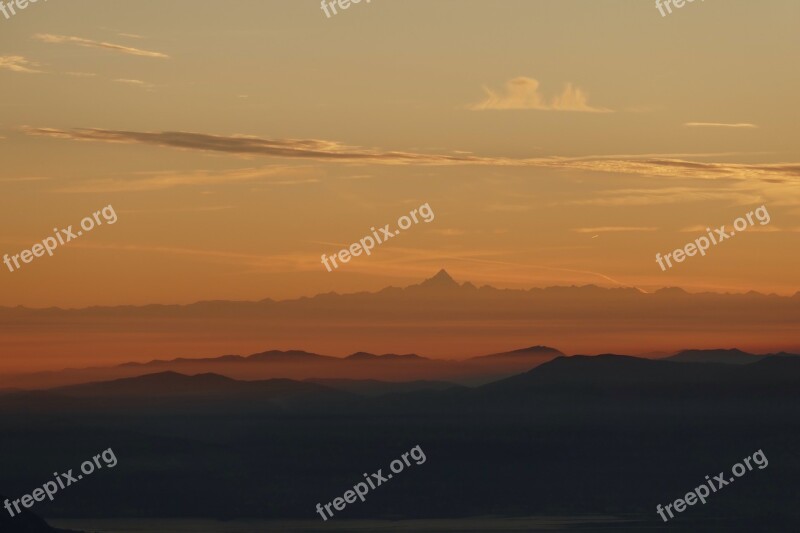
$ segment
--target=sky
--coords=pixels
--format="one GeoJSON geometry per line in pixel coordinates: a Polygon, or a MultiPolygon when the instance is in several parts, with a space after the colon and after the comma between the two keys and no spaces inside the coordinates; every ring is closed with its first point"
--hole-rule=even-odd
{"type": "Polygon", "coordinates": [[[45,254],[12,270],[0,264],[0,306],[59,307],[294,298],[332,291],[351,292],[414,284],[444,268],[457,280],[513,288],[565,285],[633,286],[649,292],[669,285],[693,291],[795,293],[800,256],[800,148],[797,142],[800,34],[800,4],[791,0],[695,2],[662,17],[652,3],[617,0],[504,0],[496,3],[467,0],[376,0],[355,4],[328,17],[313,0],[52,1],[33,3],[0,23],[0,254],[15,255],[110,205],[116,217],[45,254]],[[435,215],[330,272],[320,260],[334,254],[425,203],[435,215]],[[763,206],[770,223],[759,223],[665,271],[654,259],[686,244],[763,206]]]}

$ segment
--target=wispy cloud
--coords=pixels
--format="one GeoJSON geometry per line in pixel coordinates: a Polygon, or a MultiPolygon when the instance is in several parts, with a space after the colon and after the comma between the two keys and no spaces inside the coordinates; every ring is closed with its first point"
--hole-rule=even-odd
{"type": "MultiPolygon", "coordinates": [[[[754,190],[741,190],[729,188],[709,187],[666,187],[658,188],[615,189],[596,193],[592,198],[566,202],[570,205],[623,206],[638,206],[661,205],[706,201],[728,201],[738,204],[746,204],[756,202],[760,199],[759,193],[754,190]]],[[[591,227],[586,231],[592,231],[591,227]]]]}
{"type": "Polygon", "coordinates": [[[717,123],[695,122],[689,122],[684,124],[684,126],[689,127],[705,127],[728,128],[758,128],[759,126],[749,123],[717,123]]]}
{"type": "MultiPolygon", "coordinates": [[[[566,158],[557,156],[519,159],[460,154],[429,154],[372,149],[347,146],[337,142],[324,140],[268,139],[246,136],[224,136],[185,132],[143,132],[97,129],[65,129],[23,127],[22,131],[27,134],[70,140],[152,145],[192,150],[240,155],[254,155],[285,159],[307,159],[330,162],[390,165],[423,165],[427,166],[470,165],[517,167],[534,167],[649,176],[669,178],[743,181],[756,179],[772,183],[796,182],[800,175],[800,163],[752,164],[701,162],[670,158],[668,154],[596,156],[566,158]]],[[[697,157],[705,157],[709,154],[698,154],[697,157]]]]}
{"type": "Polygon", "coordinates": [[[155,85],[150,83],[139,80],[133,79],[113,79],[114,82],[120,83],[137,86],[146,89],[151,90],[155,88],[155,85]]]}
{"type": "Polygon", "coordinates": [[[0,56],[0,70],[9,70],[13,72],[24,73],[41,73],[41,71],[36,69],[40,66],[36,63],[28,60],[22,56],[15,56],[8,55],[4,56],[0,56]]]}
{"type": "MultiPolygon", "coordinates": [[[[502,160],[466,155],[451,155],[423,154],[411,152],[387,151],[346,146],[335,141],[307,139],[266,139],[248,136],[224,136],[185,132],[142,132],[96,129],[76,129],[66,130],[50,128],[40,128],[22,127],[23,131],[30,135],[46,136],[77,141],[97,141],[117,143],[145,144],[187,149],[245,155],[256,155],[286,158],[313,159],[331,161],[394,164],[483,164],[498,163],[502,160]]],[[[514,164],[512,160],[507,160],[510,164],[514,164]]]]}
{"type": "Polygon", "coordinates": [[[235,208],[231,205],[223,205],[221,206],[208,206],[186,207],[179,208],[173,207],[162,209],[133,209],[119,210],[120,214],[156,213],[194,212],[214,212],[227,210],[235,208]]]}
{"type": "Polygon", "coordinates": [[[58,44],[75,44],[80,46],[105,49],[126,54],[154,58],[169,58],[169,56],[159,52],[149,51],[117,44],[99,41],[72,36],[68,36],[49,34],[35,34],[34,39],[47,43],[58,44]]]}
{"type": "Polygon", "coordinates": [[[294,182],[291,178],[301,181],[305,180],[310,170],[299,167],[274,166],[262,168],[247,168],[223,171],[155,172],[149,173],[143,177],[114,178],[95,180],[88,180],[58,188],[52,191],[58,193],[79,193],[144,192],[169,189],[179,187],[188,186],[224,184],[265,181],[270,184],[284,184],[294,182]],[[280,178],[276,181],[270,180],[275,177],[280,178]]]}
{"type": "Polygon", "coordinates": [[[588,94],[568,82],[561,93],[554,96],[548,102],[545,96],[539,91],[540,83],[536,79],[524,77],[518,77],[506,82],[505,91],[496,92],[489,88],[483,87],[487,97],[481,102],[468,106],[470,110],[478,111],[489,110],[530,110],[605,113],[614,112],[609,109],[590,106],[588,102],[588,94]]]}
{"type": "Polygon", "coordinates": [[[605,226],[601,227],[576,228],[572,231],[579,233],[603,233],[626,232],[648,232],[657,231],[658,228],[652,227],[637,227],[615,226],[605,226]]]}

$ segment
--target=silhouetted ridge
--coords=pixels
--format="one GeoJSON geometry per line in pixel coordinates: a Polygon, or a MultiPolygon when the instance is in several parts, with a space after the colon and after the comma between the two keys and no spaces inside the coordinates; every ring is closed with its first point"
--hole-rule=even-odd
{"type": "Polygon", "coordinates": [[[539,345],[510,351],[474,357],[470,360],[483,360],[501,358],[522,358],[534,356],[551,356],[553,357],[564,356],[565,354],[557,349],[539,345]]]}
{"type": "Polygon", "coordinates": [[[281,351],[279,350],[272,350],[270,351],[254,354],[247,357],[248,360],[259,361],[281,361],[286,362],[306,360],[317,360],[330,358],[327,356],[320,355],[298,350],[281,351]]]}
{"type": "Polygon", "coordinates": [[[428,359],[415,354],[387,354],[379,355],[366,352],[357,352],[346,357],[345,359],[357,361],[378,360],[421,360],[428,359]]]}
{"type": "Polygon", "coordinates": [[[72,395],[97,395],[106,394],[115,396],[164,395],[199,394],[215,392],[226,392],[236,390],[237,381],[221,375],[211,373],[207,373],[191,376],[171,371],[165,371],[146,375],[109,381],[97,382],[51,389],[51,392],[72,395]]]}
{"type": "Polygon", "coordinates": [[[788,383],[800,382],[800,356],[796,354],[781,354],[779,355],[769,355],[746,367],[748,377],[752,380],[757,380],[763,383],[788,383]]]}
{"type": "Polygon", "coordinates": [[[523,374],[485,386],[491,388],[514,390],[519,389],[573,387],[592,388],[624,387],[629,386],[640,387],[667,386],[708,381],[712,381],[732,375],[737,368],[729,365],[715,364],[702,364],[686,365],[657,360],[651,360],[622,355],[605,354],[594,356],[579,355],[568,357],[559,357],[523,374]]]}
{"type": "Polygon", "coordinates": [[[688,362],[692,363],[699,362],[715,363],[738,364],[750,364],[758,361],[764,357],[745,352],[735,348],[733,349],[690,350],[685,350],[663,359],[674,362],[688,362]]]}

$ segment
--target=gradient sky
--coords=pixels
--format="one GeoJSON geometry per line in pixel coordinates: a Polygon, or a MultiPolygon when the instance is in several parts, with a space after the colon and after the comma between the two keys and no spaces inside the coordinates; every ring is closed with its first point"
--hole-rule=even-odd
{"type": "Polygon", "coordinates": [[[290,298],[330,291],[372,290],[417,282],[445,267],[457,280],[506,287],[588,284],[718,291],[796,293],[800,258],[800,147],[797,142],[800,33],[800,4],[793,0],[694,2],[662,18],[652,2],[620,0],[435,0],[376,0],[355,5],[328,20],[315,0],[50,1],[33,4],[7,21],[0,14],[0,254],[16,254],[110,203],[120,218],[115,225],[103,225],[13,273],[0,264],[0,305],[67,306],[193,302],[208,299],[290,298]],[[330,274],[320,263],[321,253],[331,254],[424,203],[431,205],[436,220],[417,226],[330,274]],[[767,207],[772,219],[663,273],[654,259],[678,247],[762,205],[767,207]]]}

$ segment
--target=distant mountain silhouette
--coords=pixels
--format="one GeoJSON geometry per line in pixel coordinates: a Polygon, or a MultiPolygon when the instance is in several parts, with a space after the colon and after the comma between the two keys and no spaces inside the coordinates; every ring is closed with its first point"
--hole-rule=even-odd
{"type": "Polygon", "coordinates": [[[48,392],[75,397],[82,396],[136,396],[140,395],[157,396],[202,396],[212,394],[227,395],[241,393],[255,393],[266,396],[272,395],[329,393],[331,389],[312,383],[306,383],[285,379],[275,379],[259,381],[239,381],[218,374],[208,373],[191,376],[169,371],[159,373],[115,380],[107,382],[86,384],[55,388],[48,392]]]}
{"type": "Polygon", "coordinates": [[[409,289],[420,289],[437,291],[438,290],[457,290],[462,288],[443,268],[434,276],[424,281],[418,285],[409,287],[409,289]]]}
{"type": "Polygon", "coordinates": [[[312,409],[345,409],[357,398],[351,393],[315,383],[281,379],[253,381],[240,381],[216,374],[208,373],[191,376],[168,371],[128,378],[54,388],[44,391],[27,391],[0,397],[0,409],[8,410],[22,406],[38,411],[50,409],[61,410],[112,411],[116,409],[128,409],[214,412],[219,411],[265,412],[276,413],[312,409]]]}
{"type": "MultiPolygon", "coordinates": [[[[155,360],[145,363],[132,362],[110,367],[98,367],[0,377],[0,384],[16,385],[13,389],[0,389],[0,396],[31,389],[50,389],[72,385],[159,374],[192,375],[198,379],[191,386],[203,385],[198,375],[211,374],[236,380],[256,381],[283,379],[320,383],[325,380],[390,382],[394,383],[428,381],[474,386],[488,383],[528,371],[564,355],[561,351],[550,347],[539,345],[521,349],[475,357],[460,361],[432,359],[413,354],[387,354],[379,355],[366,352],[357,352],[345,357],[336,357],[297,350],[284,351],[272,350],[246,356],[232,355],[208,358],[178,358],[171,360],[155,360]]],[[[734,349],[730,350],[687,350],[660,360],[670,362],[742,364],[754,363],[767,357],[800,357],[790,353],[756,355],[734,349]]]]}
{"type": "Polygon", "coordinates": [[[750,364],[758,361],[764,357],[746,352],[736,349],[715,349],[713,350],[686,350],[662,359],[677,362],[685,362],[694,363],[698,362],[736,364],[750,364]]]}
{"type": "Polygon", "coordinates": [[[731,370],[725,366],[714,364],[699,365],[688,367],[674,363],[612,354],[604,354],[595,356],[578,355],[570,357],[561,357],[523,374],[509,378],[487,386],[489,388],[527,389],[541,387],[625,386],[629,385],[642,386],[651,386],[657,384],[677,384],[707,379],[719,380],[723,375],[730,375],[731,370]]]}
{"type": "Polygon", "coordinates": [[[552,348],[539,345],[521,349],[475,357],[468,360],[469,363],[486,369],[487,375],[491,376],[493,381],[511,375],[534,368],[544,363],[565,355],[562,351],[552,348]]]}
{"type": "Polygon", "coordinates": [[[102,396],[106,397],[119,396],[198,396],[210,394],[231,394],[241,390],[240,384],[245,384],[252,387],[258,386],[264,382],[240,382],[220,375],[208,373],[200,375],[191,376],[169,371],[130,378],[126,378],[105,382],[69,386],[50,389],[51,393],[75,397],[86,396],[102,396]]]}
{"type": "Polygon", "coordinates": [[[346,357],[345,359],[350,360],[371,361],[380,360],[385,361],[389,360],[410,361],[428,360],[430,359],[414,354],[388,354],[378,355],[365,352],[357,352],[346,357]]]}
{"type": "Polygon", "coordinates": [[[270,361],[291,362],[306,361],[310,362],[315,361],[319,361],[329,359],[329,357],[298,350],[284,351],[273,350],[251,355],[246,359],[253,361],[270,361]]]}
{"type": "Polygon", "coordinates": [[[483,411],[510,412],[533,409],[542,412],[608,404],[619,410],[644,408],[649,402],[672,401],[698,401],[708,397],[720,400],[741,399],[753,393],[762,398],[800,393],[800,357],[769,356],[749,365],[735,365],[723,363],[700,363],[688,364],[610,354],[594,356],[560,356],[529,371],[474,388],[465,388],[450,383],[423,381],[392,383],[369,380],[315,379],[300,381],[285,379],[243,381],[209,373],[191,376],[169,371],[122,379],[10,394],[0,397],[0,412],[61,410],[65,411],[112,412],[116,410],[188,412],[352,412],[356,413],[388,411],[431,412],[441,409],[460,412],[483,411]]]}
{"type": "Polygon", "coordinates": [[[38,389],[132,377],[160,372],[172,372],[191,375],[211,373],[242,380],[259,380],[277,378],[308,380],[320,378],[354,380],[370,380],[400,382],[427,380],[437,380],[465,384],[481,384],[528,370],[561,354],[558,350],[541,347],[533,347],[511,352],[507,358],[502,354],[462,361],[432,359],[413,354],[386,354],[380,355],[364,352],[358,352],[342,358],[296,350],[284,351],[272,350],[247,356],[231,355],[208,358],[178,358],[171,360],[158,359],[146,363],[130,362],[111,367],[98,367],[0,377],[0,385],[9,384],[21,389],[38,389]]]}
{"type": "Polygon", "coordinates": [[[753,398],[764,401],[770,398],[796,398],[800,392],[800,357],[769,356],[749,365],[735,365],[724,363],[705,363],[685,364],[662,360],[652,360],[609,354],[604,355],[560,357],[528,372],[485,385],[477,389],[472,397],[473,409],[514,411],[531,409],[564,411],[573,408],[607,408],[619,413],[647,409],[685,409],[685,404],[698,403],[727,411],[744,401],[753,398]]]}
{"type": "Polygon", "coordinates": [[[556,349],[545,346],[534,346],[512,351],[474,357],[469,360],[474,361],[480,361],[500,359],[517,359],[533,357],[548,357],[553,358],[566,355],[564,353],[556,349]]]}
{"type": "MultiPolygon", "coordinates": [[[[332,293],[281,301],[205,301],[186,305],[98,306],[81,309],[0,308],[0,353],[14,353],[20,360],[63,351],[63,346],[70,346],[70,353],[93,361],[106,360],[109,365],[146,358],[164,358],[166,348],[176,355],[210,357],[217,353],[253,353],[259,346],[298,347],[317,353],[420,353],[435,359],[465,359],[535,335],[540,344],[551,346],[569,342],[570,352],[591,353],[608,351],[677,353],[676,342],[688,347],[697,342],[698,324],[704,325],[703,341],[749,348],[762,345],[767,334],[770,344],[788,352],[800,350],[795,332],[800,320],[800,294],[788,297],[751,292],[743,294],[690,293],[678,288],[665,288],[649,294],[632,287],[604,288],[593,285],[523,289],[503,289],[457,282],[444,270],[428,279],[406,287],[388,287],[376,292],[332,293]],[[298,338],[308,339],[301,347],[298,338]]],[[[336,374],[331,377],[386,380],[379,374],[350,376],[336,374]]],[[[451,379],[443,374],[402,377],[402,379],[451,379]]],[[[235,364],[240,358],[231,354],[226,361],[235,364]]],[[[264,355],[273,361],[286,355],[264,355]]],[[[17,385],[0,382],[0,387],[17,385]]],[[[329,377],[324,374],[303,377],[329,377]]]]}

